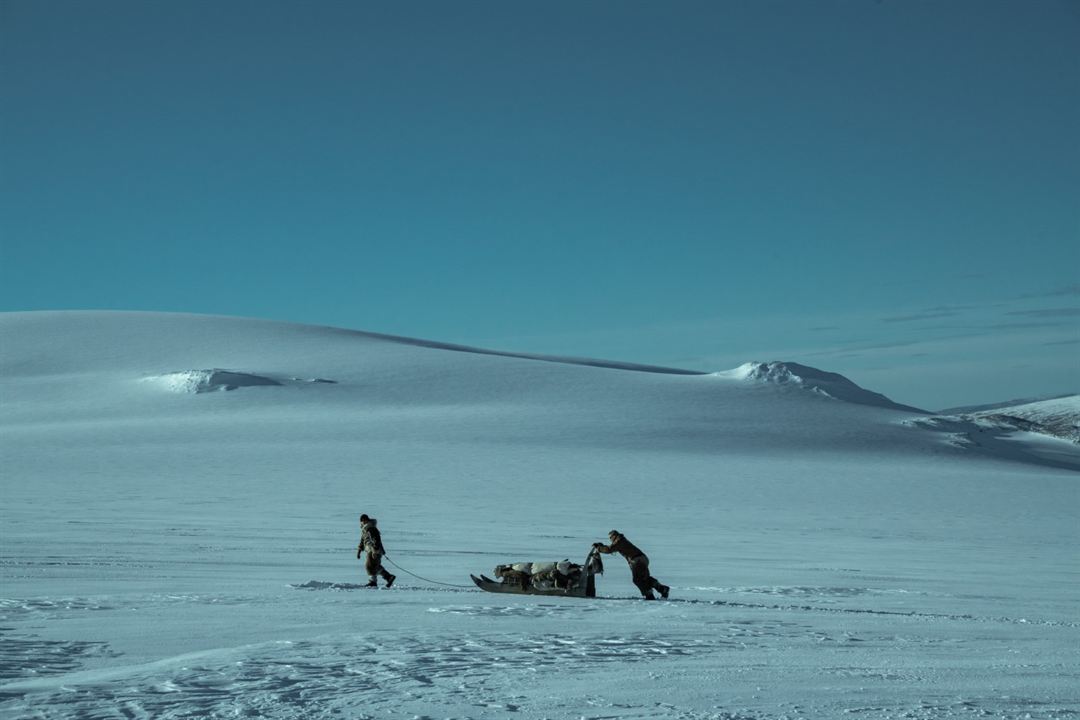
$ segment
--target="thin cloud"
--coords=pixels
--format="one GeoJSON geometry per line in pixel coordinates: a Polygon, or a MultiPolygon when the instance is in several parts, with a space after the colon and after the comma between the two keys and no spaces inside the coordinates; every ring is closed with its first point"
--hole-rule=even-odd
{"type": "Polygon", "coordinates": [[[926,308],[924,312],[930,313],[941,312],[949,312],[956,313],[962,311],[979,309],[979,306],[971,305],[941,305],[929,308],[926,308]]]}
{"type": "Polygon", "coordinates": [[[1072,284],[1063,287],[1057,290],[1047,292],[1026,294],[1019,297],[1024,299],[1041,298],[1069,296],[1080,296],[1080,284],[1072,284]]]}
{"type": "Polygon", "coordinates": [[[1069,345],[1080,344],[1080,339],[1073,339],[1069,340],[1053,341],[1043,343],[1044,346],[1062,346],[1069,345]]]}
{"type": "Polygon", "coordinates": [[[913,340],[908,341],[861,345],[857,345],[807,353],[802,354],[807,357],[829,356],[838,357],[853,357],[866,351],[871,350],[891,349],[910,346],[919,344],[923,341],[913,340]]]}
{"type": "Polygon", "coordinates": [[[1004,314],[1011,315],[1043,318],[1064,317],[1075,317],[1080,316],[1080,308],[1048,308],[1042,309],[1010,311],[1004,314]]]}
{"type": "Polygon", "coordinates": [[[945,311],[927,312],[916,314],[883,318],[881,322],[888,323],[900,323],[934,319],[954,316],[958,314],[955,310],[946,310],[945,311]]]}
{"type": "Polygon", "coordinates": [[[808,328],[810,331],[815,332],[833,331],[842,329],[838,326],[820,326],[808,328]]]}
{"type": "Polygon", "coordinates": [[[1030,322],[1004,322],[986,326],[989,330],[1020,330],[1044,328],[1055,328],[1070,327],[1073,323],[1063,321],[1053,322],[1039,322],[1034,321],[1030,322]]]}
{"type": "Polygon", "coordinates": [[[1054,328],[1069,327],[1072,323],[1065,321],[1012,321],[984,324],[950,325],[928,326],[923,330],[941,331],[945,330],[956,331],[964,331],[963,334],[942,337],[937,339],[952,339],[962,337],[979,337],[991,334],[1001,330],[1020,330],[1044,328],[1054,328]]]}

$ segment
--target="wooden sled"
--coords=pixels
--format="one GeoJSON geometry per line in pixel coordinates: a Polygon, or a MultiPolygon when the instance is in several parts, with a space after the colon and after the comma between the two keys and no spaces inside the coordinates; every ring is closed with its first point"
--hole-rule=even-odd
{"type": "Polygon", "coordinates": [[[590,552],[577,577],[567,581],[565,586],[557,584],[537,586],[528,581],[515,578],[492,579],[482,574],[478,577],[474,575],[470,575],[473,582],[481,589],[488,592],[567,597],[596,598],[595,575],[603,570],[597,551],[594,548],[590,552]]]}

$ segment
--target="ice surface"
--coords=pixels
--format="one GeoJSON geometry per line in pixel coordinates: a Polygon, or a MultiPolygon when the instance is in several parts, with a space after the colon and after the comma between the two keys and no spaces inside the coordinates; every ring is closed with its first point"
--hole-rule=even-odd
{"type": "Polygon", "coordinates": [[[520,356],[342,330],[218,317],[83,312],[0,314],[0,541],[0,716],[7,717],[690,718],[1070,718],[1080,714],[1079,452],[1076,443],[958,418],[943,424],[927,414],[849,400],[807,389],[811,369],[785,367],[805,382],[672,372],[610,362],[520,356]],[[626,564],[612,557],[593,600],[485,594],[467,579],[508,560],[580,558],[614,526],[649,553],[653,574],[674,588],[670,602],[637,601],[626,564]],[[379,517],[395,588],[371,590],[355,554],[361,511],[379,517]],[[235,392],[169,392],[155,377],[225,370],[241,378],[266,378],[282,384],[209,383],[235,392]]]}

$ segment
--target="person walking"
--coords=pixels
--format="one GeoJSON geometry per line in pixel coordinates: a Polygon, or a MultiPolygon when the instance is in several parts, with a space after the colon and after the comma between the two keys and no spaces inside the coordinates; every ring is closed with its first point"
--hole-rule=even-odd
{"type": "Polygon", "coordinates": [[[637,586],[646,600],[655,600],[652,590],[657,590],[664,599],[668,598],[670,590],[669,586],[664,585],[650,575],[648,557],[636,546],[617,530],[610,530],[609,535],[610,544],[594,543],[593,547],[603,554],[619,553],[625,557],[631,570],[633,583],[637,586]]]}
{"type": "Polygon", "coordinates": [[[377,527],[377,520],[363,513],[360,517],[361,537],[357,552],[357,559],[360,559],[362,554],[366,552],[365,567],[370,579],[366,587],[377,587],[377,576],[382,576],[388,589],[392,586],[396,578],[382,567],[381,560],[386,553],[381,540],[381,535],[377,527]]]}

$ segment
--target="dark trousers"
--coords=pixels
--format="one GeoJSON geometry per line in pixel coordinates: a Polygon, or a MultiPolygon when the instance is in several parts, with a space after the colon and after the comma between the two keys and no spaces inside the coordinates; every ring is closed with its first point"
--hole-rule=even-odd
{"type": "Polygon", "coordinates": [[[652,596],[652,590],[658,590],[662,587],[660,582],[650,575],[649,568],[649,561],[646,555],[640,555],[628,561],[632,574],[632,580],[641,592],[643,596],[648,597],[652,596]]]}
{"type": "Polygon", "coordinates": [[[381,559],[382,555],[379,553],[367,552],[365,559],[365,569],[372,580],[374,580],[376,575],[380,575],[383,579],[388,581],[391,576],[381,565],[381,559]]]}

